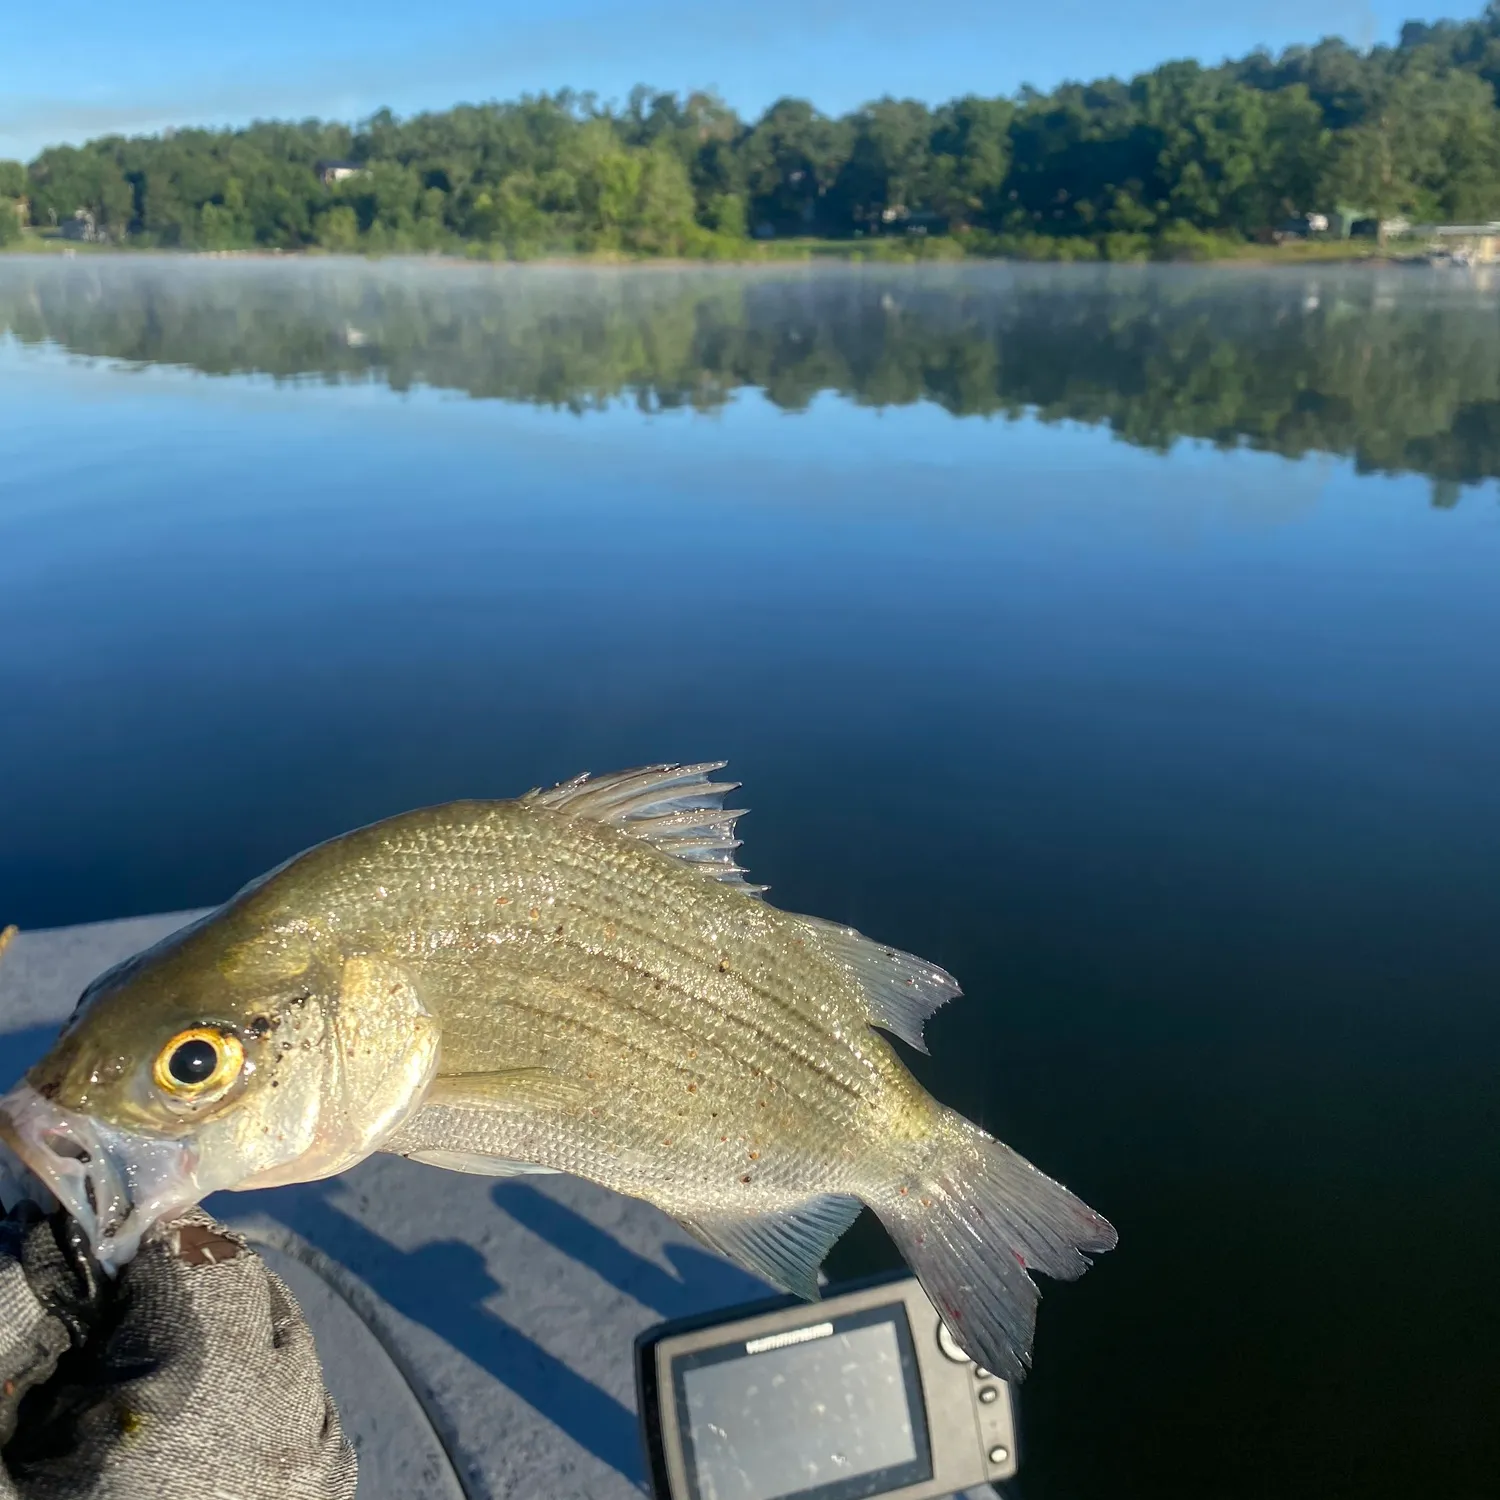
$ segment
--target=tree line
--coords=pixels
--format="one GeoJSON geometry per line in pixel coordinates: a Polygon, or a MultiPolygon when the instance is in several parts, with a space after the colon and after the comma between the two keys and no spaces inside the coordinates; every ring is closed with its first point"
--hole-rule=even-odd
{"type": "Polygon", "coordinates": [[[356,274],[330,264],[143,267],[132,261],[35,262],[0,279],[0,334],[89,356],[291,380],[372,381],[585,411],[624,400],[648,410],[715,409],[748,388],[788,411],[804,408],[825,390],[874,407],[934,402],[958,417],[1088,422],[1133,444],[1162,451],[1184,438],[1299,457],[1318,452],[1348,456],[1363,470],[1426,474],[1449,501],[1460,486],[1500,477],[1500,303],[1461,280],[1432,280],[1395,268],[1378,275],[1320,273],[1315,283],[1277,271],[1154,273],[1150,268],[1104,267],[1081,271],[961,265],[931,273],[870,268],[857,275],[781,271],[605,274],[573,268],[479,277],[465,269],[375,265],[356,274]]]}
{"type": "MultiPolygon", "coordinates": [[[[886,97],[840,118],[801,99],[782,99],[749,124],[713,95],[636,89],[621,107],[568,91],[399,118],[384,110],[360,124],[260,122],[235,130],[189,129],[47,149],[28,166],[0,162],[0,191],[42,228],[85,214],[99,238],[140,247],[456,251],[523,258],[556,250],[711,256],[743,253],[747,236],[867,239],[875,245],[925,234],[953,250],[1082,258],[1205,253],[1261,235],[1290,216],[1345,207],[1374,218],[1483,222],[1500,217],[1500,0],[1473,21],[1406,24],[1398,44],[1362,51],[1336,39],[1209,67],[1179,60],[1127,81],[1107,79],[1003,97],[963,97],[938,106],[886,97]]],[[[18,235],[18,214],[0,212],[0,240],[18,235]]]]}

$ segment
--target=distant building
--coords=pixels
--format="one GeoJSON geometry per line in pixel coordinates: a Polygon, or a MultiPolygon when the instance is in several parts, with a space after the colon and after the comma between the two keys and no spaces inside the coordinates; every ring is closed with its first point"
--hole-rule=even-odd
{"type": "Polygon", "coordinates": [[[947,221],[944,216],[925,210],[911,211],[904,204],[884,207],[879,213],[879,225],[889,232],[921,236],[930,233],[941,233],[947,229],[947,221]]]}
{"type": "Polygon", "coordinates": [[[1493,264],[1500,260],[1500,221],[1482,224],[1462,225],[1458,224],[1436,225],[1423,228],[1431,249],[1441,256],[1470,263],[1493,264]]]}
{"type": "Polygon", "coordinates": [[[344,160],[329,160],[316,162],[315,170],[323,186],[327,187],[363,173],[366,169],[362,164],[344,160]]]}
{"type": "Polygon", "coordinates": [[[1353,238],[1386,239],[1403,237],[1413,230],[1410,221],[1402,216],[1381,219],[1372,215],[1367,215],[1355,219],[1350,228],[1350,234],[1353,238]]]}
{"type": "Polygon", "coordinates": [[[1305,239],[1317,235],[1325,235],[1329,233],[1330,225],[1328,216],[1322,213],[1304,213],[1295,215],[1281,223],[1273,234],[1273,238],[1278,242],[1294,239],[1305,239]]]}
{"type": "Polygon", "coordinates": [[[72,216],[64,218],[59,225],[61,237],[65,239],[89,243],[102,242],[106,237],[104,231],[100,229],[92,212],[86,208],[80,207],[72,216]]]}

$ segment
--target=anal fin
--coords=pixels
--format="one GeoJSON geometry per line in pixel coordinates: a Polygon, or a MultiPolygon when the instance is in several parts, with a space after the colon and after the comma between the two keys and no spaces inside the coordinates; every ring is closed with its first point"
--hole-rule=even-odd
{"type": "Polygon", "coordinates": [[[858,1198],[830,1194],[817,1197],[788,1211],[755,1217],[705,1216],[679,1218],[679,1223],[703,1243],[773,1285],[810,1301],[818,1298],[817,1271],[831,1249],[857,1217],[862,1205],[858,1198]]]}

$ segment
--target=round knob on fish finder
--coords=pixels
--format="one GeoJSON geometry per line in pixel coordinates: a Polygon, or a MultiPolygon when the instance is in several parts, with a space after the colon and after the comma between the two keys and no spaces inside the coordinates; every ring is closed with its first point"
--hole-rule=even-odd
{"type": "Polygon", "coordinates": [[[980,1388],[978,1395],[979,1400],[983,1404],[989,1404],[998,1399],[999,1392],[997,1387],[993,1386],[985,1386],[980,1388]]]}
{"type": "Polygon", "coordinates": [[[993,1465],[1001,1465],[1007,1462],[1010,1456],[1008,1448],[998,1445],[991,1448],[988,1453],[988,1460],[993,1465]]]}
{"type": "Polygon", "coordinates": [[[937,1330],[937,1341],[940,1351],[950,1360],[960,1363],[970,1363],[969,1357],[956,1342],[945,1324],[940,1321],[937,1330]]]}

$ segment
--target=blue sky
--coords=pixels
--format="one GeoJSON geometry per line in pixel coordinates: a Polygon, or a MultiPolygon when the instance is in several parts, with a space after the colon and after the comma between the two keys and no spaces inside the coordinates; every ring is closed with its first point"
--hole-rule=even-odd
{"type": "Polygon", "coordinates": [[[713,87],[749,116],[782,94],[799,94],[836,113],[884,93],[939,100],[964,92],[1007,93],[1028,82],[1045,89],[1066,78],[1133,73],[1172,56],[1212,60],[1337,34],[1362,44],[1394,40],[1404,19],[1478,14],[1482,0],[1276,0],[940,0],[933,6],[917,0],[547,0],[266,0],[12,0],[0,56],[0,156],[29,158],[44,145],[115,131],[145,133],[170,125],[239,123],[257,116],[357,118],[385,104],[401,113],[570,85],[619,98],[638,80],[668,88],[713,87]]]}

